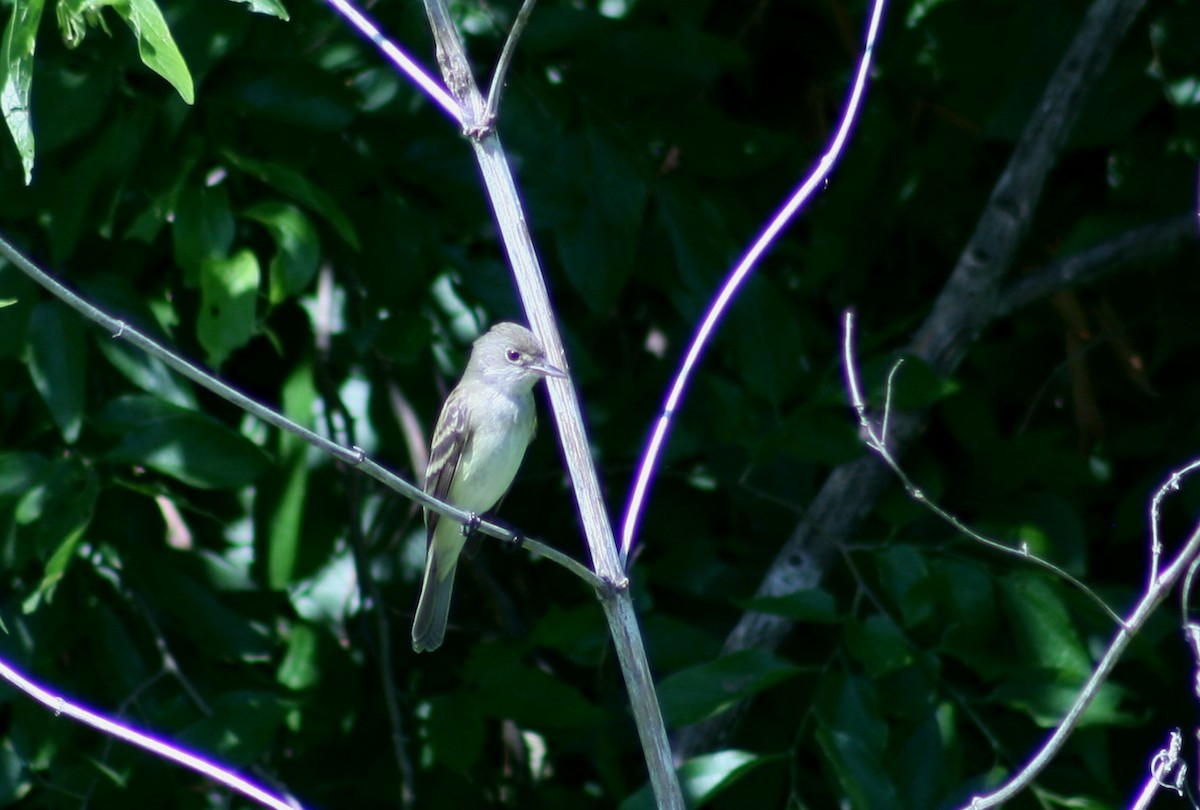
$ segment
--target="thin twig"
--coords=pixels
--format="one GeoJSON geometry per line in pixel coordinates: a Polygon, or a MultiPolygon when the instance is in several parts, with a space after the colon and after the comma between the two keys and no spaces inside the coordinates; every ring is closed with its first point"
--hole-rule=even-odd
{"type": "Polygon", "coordinates": [[[1150,775],[1141,793],[1135,803],[1131,806],[1131,810],[1145,810],[1159,789],[1164,787],[1176,791],[1181,798],[1184,794],[1183,788],[1187,773],[1187,767],[1180,755],[1182,748],[1182,735],[1179,729],[1175,729],[1170,733],[1168,746],[1158,751],[1153,758],[1150,765],[1150,775]]]}
{"type": "Polygon", "coordinates": [[[718,325],[743,284],[757,267],[758,262],[813,194],[823,187],[840,157],[861,108],[886,0],[874,1],[855,80],[838,128],[828,148],[810,175],[805,179],[755,240],[728,277],[710,306],[694,335],[674,380],[641,459],[627,503],[622,529],[620,549],[622,564],[628,559],[656,469],[676,412],[689,385],[691,376],[713,336],[718,325]]]}
{"type": "Polygon", "coordinates": [[[895,376],[901,365],[900,361],[894,364],[888,375],[885,391],[886,401],[881,419],[882,429],[878,429],[868,416],[866,403],[863,398],[854,353],[854,312],[849,310],[844,315],[843,342],[843,361],[851,402],[858,416],[867,447],[874,451],[899,479],[909,496],[960,533],[998,552],[1029,561],[1069,583],[1094,602],[1119,626],[1123,619],[1091,589],[1078,579],[1051,562],[1031,553],[1027,545],[1015,548],[981,534],[925,496],[923,492],[908,476],[889,449],[887,428],[895,376]]]}
{"type": "Polygon", "coordinates": [[[488,93],[484,119],[489,127],[494,124],[498,115],[500,99],[502,95],[508,70],[516,49],[516,45],[525,29],[537,0],[524,0],[512,25],[494,69],[491,84],[488,93]]]}
{"type": "Polygon", "coordinates": [[[377,26],[347,0],[326,0],[329,4],[352,24],[361,33],[374,44],[407,76],[422,89],[458,123],[463,125],[463,112],[456,99],[427,72],[394,43],[384,37],[377,26]]]}
{"type": "Polygon", "coordinates": [[[1177,471],[1173,472],[1169,479],[1158,489],[1153,497],[1149,516],[1151,537],[1150,560],[1148,583],[1148,587],[1152,587],[1158,576],[1159,561],[1162,550],[1162,546],[1159,529],[1161,518],[1160,510],[1162,502],[1168,495],[1179,491],[1183,479],[1195,469],[1200,466],[1200,461],[1192,463],[1177,471]]]}

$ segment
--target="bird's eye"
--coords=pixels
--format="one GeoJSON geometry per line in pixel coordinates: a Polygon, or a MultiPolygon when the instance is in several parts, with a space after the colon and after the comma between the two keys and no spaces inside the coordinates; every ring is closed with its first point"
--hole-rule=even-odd
{"type": "Polygon", "coordinates": [[[521,357],[521,353],[518,349],[510,348],[506,350],[506,359],[511,363],[516,363],[520,361],[521,357]]]}

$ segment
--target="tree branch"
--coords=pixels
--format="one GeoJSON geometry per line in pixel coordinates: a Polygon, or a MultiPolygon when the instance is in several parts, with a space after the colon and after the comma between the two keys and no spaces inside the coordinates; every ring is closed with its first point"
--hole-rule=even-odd
{"type": "MultiPolygon", "coordinates": [[[[546,380],[560,442],[571,477],[594,572],[609,585],[600,596],[624,679],[656,802],[660,810],[684,810],[683,795],[672,764],[666,731],[641,634],[594,465],[575,388],[570,378],[546,380]]],[[[548,358],[561,368],[569,369],[549,296],[511,170],[497,134],[483,118],[486,105],[474,81],[461,42],[451,24],[444,0],[425,0],[444,79],[467,114],[463,129],[470,137],[518,291],[530,325],[545,348],[548,358]]]]}
{"type": "Polygon", "coordinates": [[[1187,245],[1200,239],[1200,233],[1195,214],[1190,213],[1131,229],[1112,239],[1065,258],[1050,263],[1038,270],[1007,285],[1001,295],[995,315],[998,319],[1060,291],[1081,286],[1108,275],[1170,257],[1187,245]]]}

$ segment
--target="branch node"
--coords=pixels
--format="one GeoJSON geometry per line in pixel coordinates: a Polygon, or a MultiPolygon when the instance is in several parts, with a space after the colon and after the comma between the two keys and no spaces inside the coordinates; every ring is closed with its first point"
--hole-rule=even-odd
{"type": "Polygon", "coordinates": [[[485,114],[480,120],[476,121],[468,122],[464,124],[463,133],[472,142],[479,143],[494,133],[496,120],[494,114],[485,114]]]}
{"type": "Polygon", "coordinates": [[[628,591],[631,582],[627,576],[622,576],[618,579],[607,577],[602,577],[601,580],[603,587],[597,589],[599,595],[602,600],[609,600],[616,597],[619,594],[628,591]]]}

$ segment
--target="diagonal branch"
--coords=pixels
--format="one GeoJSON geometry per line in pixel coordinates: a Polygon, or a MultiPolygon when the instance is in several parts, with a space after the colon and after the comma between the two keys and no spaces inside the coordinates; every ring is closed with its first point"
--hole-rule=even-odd
{"type": "Polygon", "coordinates": [[[1200,239],[1200,231],[1194,214],[1185,214],[1131,229],[1112,239],[1065,258],[1049,263],[1039,270],[1008,284],[1003,290],[996,312],[996,318],[1004,317],[1021,308],[1046,298],[1059,291],[1081,286],[1113,273],[1137,266],[1142,266],[1172,256],[1185,246],[1200,239]]]}

